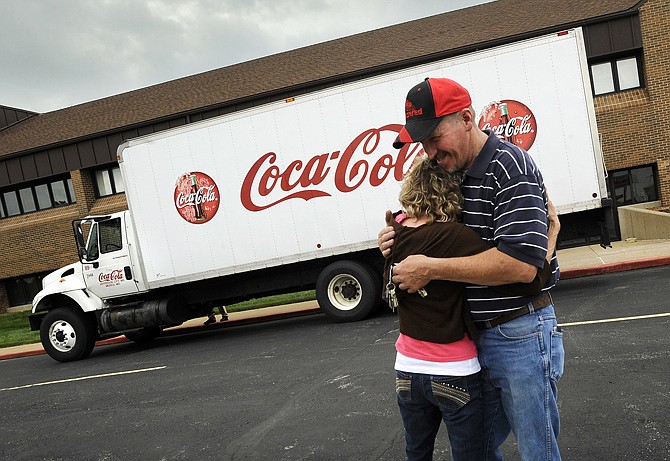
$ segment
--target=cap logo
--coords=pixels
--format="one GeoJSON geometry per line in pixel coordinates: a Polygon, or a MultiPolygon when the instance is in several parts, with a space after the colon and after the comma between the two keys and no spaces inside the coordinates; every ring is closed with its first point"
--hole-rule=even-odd
{"type": "Polygon", "coordinates": [[[406,119],[413,117],[424,115],[423,114],[423,108],[416,109],[416,108],[412,102],[408,100],[407,99],[405,105],[406,119]]]}

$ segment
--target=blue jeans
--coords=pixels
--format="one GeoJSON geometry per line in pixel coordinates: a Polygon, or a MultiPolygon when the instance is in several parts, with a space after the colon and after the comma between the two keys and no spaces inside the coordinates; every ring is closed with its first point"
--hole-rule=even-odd
{"type": "Polygon", "coordinates": [[[467,376],[436,376],[396,371],[396,383],[397,399],[405,430],[407,460],[432,460],[435,440],[442,420],[446,425],[450,442],[453,461],[472,460],[470,461],[481,461],[483,456],[481,380],[480,373],[467,376]]]}
{"type": "Polygon", "coordinates": [[[559,429],[559,414],[557,402],[557,382],[564,372],[564,354],[562,333],[557,326],[554,307],[550,306],[490,329],[481,331],[477,343],[483,378],[484,432],[487,460],[502,460],[500,447],[511,431],[516,437],[521,458],[526,461],[561,460],[557,440],[559,429]]]}

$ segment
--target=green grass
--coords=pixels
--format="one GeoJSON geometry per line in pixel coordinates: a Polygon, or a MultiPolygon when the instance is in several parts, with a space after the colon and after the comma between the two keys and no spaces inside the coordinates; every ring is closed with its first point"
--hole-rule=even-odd
{"type": "MultiPolygon", "coordinates": [[[[0,348],[8,347],[39,342],[39,332],[30,330],[28,318],[30,311],[21,311],[3,314],[0,314],[0,348]]],[[[280,305],[314,300],[316,297],[314,289],[290,294],[279,295],[261,298],[253,299],[232,305],[226,306],[226,310],[230,313],[280,305]]]]}
{"type": "Polygon", "coordinates": [[[19,311],[0,315],[0,348],[33,343],[40,341],[38,331],[31,331],[29,326],[28,317],[31,311],[19,311]]]}
{"type": "Polygon", "coordinates": [[[301,302],[315,300],[316,298],[315,290],[311,290],[301,292],[286,294],[254,299],[227,306],[226,307],[227,312],[237,312],[261,308],[301,302]]]}

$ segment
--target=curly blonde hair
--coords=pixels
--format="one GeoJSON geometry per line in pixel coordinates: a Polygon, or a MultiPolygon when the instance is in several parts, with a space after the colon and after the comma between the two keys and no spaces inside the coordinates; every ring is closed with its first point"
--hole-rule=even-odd
{"type": "Polygon", "coordinates": [[[459,220],[463,199],[461,192],[461,173],[450,173],[445,171],[435,162],[430,160],[427,155],[420,155],[415,161],[403,180],[399,196],[399,200],[407,216],[416,218],[423,217],[428,218],[428,222],[454,222],[459,220]]]}

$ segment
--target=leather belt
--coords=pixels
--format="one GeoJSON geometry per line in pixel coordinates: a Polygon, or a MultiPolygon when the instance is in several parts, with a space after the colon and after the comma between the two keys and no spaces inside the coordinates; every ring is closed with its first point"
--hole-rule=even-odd
{"type": "Polygon", "coordinates": [[[515,319],[527,314],[540,310],[554,303],[549,292],[543,292],[526,305],[521,308],[515,310],[499,316],[487,321],[479,321],[475,322],[476,330],[486,330],[515,319]]]}

